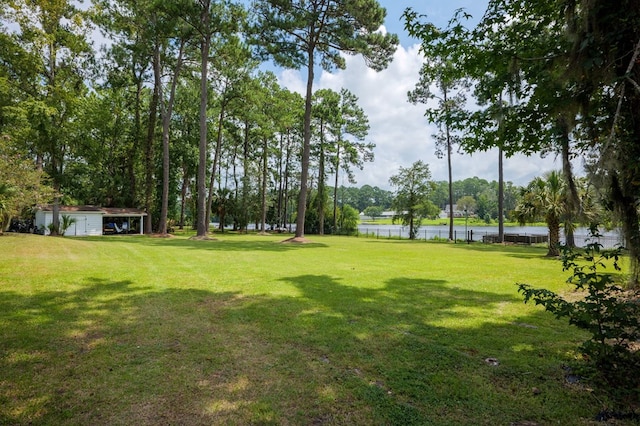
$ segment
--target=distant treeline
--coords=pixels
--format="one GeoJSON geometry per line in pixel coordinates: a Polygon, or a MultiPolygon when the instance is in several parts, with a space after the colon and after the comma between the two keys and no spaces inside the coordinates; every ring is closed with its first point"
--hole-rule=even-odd
{"type": "MultiPolygon", "coordinates": [[[[455,204],[464,197],[471,197],[476,203],[471,209],[477,217],[496,219],[498,215],[498,181],[489,181],[477,177],[473,177],[453,182],[453,203],[455,204]]],[[[371,206],[382,207],[383,210],[390,210],[393,197],[393,192],[374,186],[364,185],[360,187],[339,187],[337,197],[340,203],[350,205],[360,212],[371,206]]],[[[448,189],[448,181],[436,181],[431,183],[433,188],[428,199],[434,204],[444,211],[449,202],[448,189]]],[[[517,203],[521,188],[510,182],[506,182],[504,203],[506,216],[509,217],[509,212],[514,210],[517,203]]]]}

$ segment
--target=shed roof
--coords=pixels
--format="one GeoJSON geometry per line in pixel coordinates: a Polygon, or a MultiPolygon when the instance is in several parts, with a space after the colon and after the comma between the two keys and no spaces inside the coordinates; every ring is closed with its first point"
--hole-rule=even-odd
{"type": "MultiPolygon", "coordinates": [[[[89,205],[69,206],[60,205],[58,210],[62,213],[94,213],[101,214],[105,216],[145,216],[148,214],[140,209],[132,208],[110,207],[102,207],[89,205]]],[[[53,205],[43,205],[38,207],[39,210],[47,212],[53,211],[53,205]]]]}
{"type": "Polygon", "coordinates": [[[109,216],[146,216],[147,214],[146,212],[140,209],[132,208],[107,207],[106,207],[101,209],[104,213],[104,215],[109,216]]]}

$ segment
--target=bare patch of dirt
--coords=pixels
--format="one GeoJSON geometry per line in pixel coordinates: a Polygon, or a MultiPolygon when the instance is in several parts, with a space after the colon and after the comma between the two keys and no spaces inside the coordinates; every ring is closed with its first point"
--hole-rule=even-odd
{"type": "Polygon", "coordinates": [[[282,243],[305,244],[312,243],[312,241],[307,239],[304,237],[293,237],[282,241],[282,243]]]}
{"type": "Polygon", "coordinates": [[[208,425],[214,423],[214,419],[206,414],[197,404],[190,400],[190,395],[177,393],[170,393],[166,395],[160,395],[155,397],[133,402],[127,406],[119,413],[109,420],[119,423],[119,422],[144,426],[149,425],[173,425],[177,424],[191,426],[208,425]]]}
{"type": "Polygon", "coordinates": [[[148,235],[151,238],[174,238],[174,235],[167,233],[153,233],[148,235]]]}
{"type": "Polygon", "coordinates": [[[200,241],[218,241],[218,239],[211,237],[204,235],[206,236],[193,236],[189,238],[189,240],[200,241]]]}

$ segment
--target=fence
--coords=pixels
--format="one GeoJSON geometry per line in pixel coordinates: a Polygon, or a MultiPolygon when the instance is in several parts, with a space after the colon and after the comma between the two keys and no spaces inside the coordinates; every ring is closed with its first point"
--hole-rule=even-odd
{"type": "MultiPolygon", "coordinates": [[[[380,227],[364,228],[358,230],[357,237],[381,239],[408,239],[408,228],[378,228],[380,227]]],[[[454,241],[461,243],[470,242],[497,243],[497,233],[493,230],[480,231],[476,230],[468,230],[465,238],[465,231],[454,230],[454,241]]],[[[515,234],[505,232],[505,242],[520,244],[548,243],[548,234],[521,233],[515,234]]],[[[424,229],[417,232],[416,239],[428,241],[448,241],[449,234],[448,229],[424,229]]],[[[614,235],[605,235],[596,240],[605,248],[613,248],[624,243],[620,236],[614,235]]],[[[586,234],[574,234],[574,239],[577,247],[581,247],[585,246],[590,236],[586,234]]],[[[565,242],[564,235],[561,235],[561,243],[565,242]]]]}

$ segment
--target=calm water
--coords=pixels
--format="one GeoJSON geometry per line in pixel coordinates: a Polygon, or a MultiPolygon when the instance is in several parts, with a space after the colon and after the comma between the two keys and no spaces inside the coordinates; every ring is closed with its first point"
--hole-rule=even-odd
{"type": "MultiPolygon", "coordinates": [[[[386,239],[398,239],[399,238],[408,239],[409,235],[409,228],[401,225],[384,225],[364,224],[358,226],[358,230],[361,236],[366,235],[373,238],[386,239]]],[[[419,228],[418,235],[418,239],[428,240],[437,238],[444,239],[448,239],[448,225],[442,225],[438,226],[423,226],[419,228]]],[[[469,236],[472,241],[482,242],[485,235],[498,235],[498,226],[479,226],[475,225],[466,227],[469,236]]],[[[548,235],[548,231],[547,227],[529,226],[504,227],[505,234],[535,235],[548,235]]],[[[603,237],[598,241],[606,248],[612,248],[618,245],[622,245],[623,241],[618,231],[601,231],[603,237]]],[[[578,228],[575,233],[575,241],[577,246],[584,246],[589,235],[588,228],[578,228]]],[[[461,226],[454,226],[454,238],[457,240],[465,240],[465,227],[464,225],[461,226]]],[[[247,229],[253,230],[256,225],[250,224],[247,229]]],[[[561,242],[564,242],[564,235],[561,230],[561,242]]],[[[292,231],[295,231],[295,224],[291,224],[292,231]]],[[[217,229],[217,224],[211,224],[216,226],[217,229]]]]}
{"type": "MultiPolygon", "coordinates": [[[[365,224],[359,225],[358,229],[361,234],[365,234],[379,238],[409,238],[409,228],[401,225],[377,225],[365,224]]],[[[418,238],[423,239],[448,238],[449,228],[447,224],[443,226],[423,226],[418,229],[418,238]]],[[[545,227],[529,226],[520,226],[516,227],[504,227],[505,234],[535,235],[548,235],[548,229],[545,227]]],[[[498,226],[468,226],[466,229],[469,233],[469,237],[474,241],[482,241],[484,235],[498,235],[498,226]]],[[[600,241],[605,247],[610,248],[623,242],[618,231],[600,231],[604,236],[600,241]]],[[[574,232],[576,245],[581,246],[585,245],[585,241],[589,236],[588,228],[579,228],[574,232]]],[[[454,238],[458,240],[465,240],[465,235],[465,226],[454,226],[454,238]]],[[[564,235],[561,231],[561,241],[564,242],[564,235]]]]}

